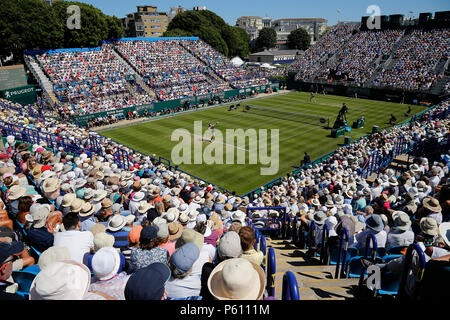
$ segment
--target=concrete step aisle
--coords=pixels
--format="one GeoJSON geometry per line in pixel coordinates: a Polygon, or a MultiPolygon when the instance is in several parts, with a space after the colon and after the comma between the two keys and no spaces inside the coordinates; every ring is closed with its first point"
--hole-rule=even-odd
{"type": "Polygon", "coordinates": [[[275,291],[275,295],[277,299],[281,299],[282,295],[282,285],[283,275],[288,271],[292,271],[297,280],[301,300],[343,300],[354,299],[354,290],[358,283],[358,279],[334,279],[335,266],[329,266],[321,265],[318,257],[309,258],[305,257],[306,250],[297,248],[288,240],[274,240],[267,238],[267,249],[272,246],[275,252],[276,260],[275,291]]]}

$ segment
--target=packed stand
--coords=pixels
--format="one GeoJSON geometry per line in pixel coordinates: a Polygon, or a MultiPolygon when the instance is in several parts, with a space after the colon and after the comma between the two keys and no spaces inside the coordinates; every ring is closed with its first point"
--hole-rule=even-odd
{"type": "MultiPolygon", "coordinates": [[[[34,144],[23,143],[8,134],[0,157],[2,222],[0,252],[2,270],[0,299],[19,299],[13,273],[37,265],[39,270],[31,285],[30,300],[101,300],[230,299],[247,300],[270,299],[265,292],[266,278],[263,268],[265,264],[263,254],[254,249],[255,231],[247,226],[246,206],[284,206],[289,214],[307,224],[314,220],[318,226],[344,224],[354,226],[352,237],[355,246],[361,243],[358,235],[369,230],[380,230],[379,220],[387,216],[378,245],[387,245],[390,233],[399,214],[390,213],[392,208],[416,216],[421,236],[440,234],[438,230],[448,219],[448,199],[439,198],[437,192],[447,184],[450,155],[444,153],[437,163],[428,163],[427,158],[421,158],[397,179],[393,172],[387,171],[371,185],[356,176],[357,169],[363,166],[369,153],[377,149],[389,152],[398,136],[405,135],[411,142],[435,138],[440,146],[448,138],[449,120],[427,120],[431,113],[411,125],[377,133],[337,150],[332,159],[288,178],[252,199],[222,192],[213,186],[154,162],[150,157],[130,151],[131,168],[122,170],[115,162],[114,151],[122,146],[107,138],[100,139],[104,151],[100,157],[91,152],[88,130],[52,119],[34,119],[10,109],[2,115],[2,120],[72,139],[86,149],[79,155],[70,154],[62,148],[52,151],[42,142],[34,144]],[[35,250],[42,253],[34,259],[30,253],[35,250]],[[366,197],[370,200],[366,204],[358,200],[366,197]],[[73,280],[79,284],[74,289],[73,280]]],[[[433,259],[448,253],[448,238],[443,238],[434,249],[433,259]]],[[[258,217],[280,218],[278,211],[259,212],[258,217]]],[[[447,100],[432,112],[448,108],[447,100]]],[[[260,223],[253,217],[255,227],[260,223]]]]}
{"type": "Polygon", "coordinates": [[[93,97],[101,97],[118,94],[126,92],[125,83],[132,75],[131,70],[118,59],[112,52],[112,48],[107,45],[103,45],[99,50],[95,50],[75,52],[65,51],[44,53],[40,55],[35,56],[41,67],[49,78],[54,87],[54,91],[59,100],[63,102],[70,101],[77,101],[83,99],[89,99],[93,97]]]}
{"type": "Polygon", "coordinates": [[[328,32],[313,45],[300,55],[295,62],[291,65],[290,70],[297,72],[296,76],[296,80],[301,80],[313,78],[326,78],[328,74],[329,69],[326,65],[327,60],[340,49],[344,47],[344,46],[354,33],[359,27],[354,24],[343,24],[341,25],[333,26],[329,32],[328,32]]]}
{"type": "Polygon", "coordinates": [[[328,64],[329,69],[335,71],[337,77],[342,78],[347,81],[352,81],[359,85],[361,85],[367,81],[373,73],[378,65],[375,62],[376,59],[385,55],[389,54],[394,44],[402,38],[404,30],[385,30],[383,31],[362,31],[357,33],[343,46],[337,52],[337,59],[328,64]]]}
{"type": "Polygon", "coordinates": [[[223,84],[215,79],[209,76],[207,68],[181,46],[177,40],[163,40],[154,42],[144,41],[121,41],[116,43],[115,46],[122,56],[134,66],[143,77],[148,85],[154,90],[159,100],[163,101],[200,95],[224,90],[223,84]]]}
{"type": "Polygon", "coordinates": [[[450,56],[450,29],[440,29],[426,30],[418,29],[406,34],[402,45],[394,54],[396,61],[392,67],[381,71],[372,82],[373,86],[388,87],[393,87],[408,90],[425,90],[429,89],[439,76],[436,72],[435,67],[442,61],[446,61],[450,56]]]}
{"type": "Polygon", "coordinates": [[[197,58],[201,60],[217,74],[234,88],[238,89],[253,86],[268,84],[268,82],[261,72],[257,71],[249,71],[244,68],[235,66],[230,60],[215,50],[209,45],[201,40],[179,40],[182,46],[194,54],[197,58]]]}

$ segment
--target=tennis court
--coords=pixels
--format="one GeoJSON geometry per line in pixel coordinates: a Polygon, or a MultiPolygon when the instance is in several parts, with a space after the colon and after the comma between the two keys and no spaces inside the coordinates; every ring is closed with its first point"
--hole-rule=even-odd
{"type": "MultiPolygon", "coordinates": [[[[327,129],[328,121],[332,125],[343,103],[348,107],[347,121],[349,126],[361,116],[365,117],[365,128],[353,129],[350,133],[352,141],[371,132],[373,125],[379,126],[380,130],[387,127],[392,112],[400,122],[408,118],[403,116],[409,105],[371,100],[350,98],[328,95],[317,95],[316,102],[309,102],[309,93],[296,92],[247,101],[241,101],[239,109],[229,111],[229,104],[209,109],[196,111],[158,120],[153,120],[125,127],[99,132],[102,134],[146,154],[161,156],[175,162],[172,158],[174,148],[190,145],[191,151],[191,163],[179,163],[179,168],[216,185],[242,195],[293,170],[299,166],[305,151],[309,153],[312,160],[331,152],[344,143],[344,135],[337,138],[330,137],[331,129],[327,129]],[[272,156],[275,150],[270,144],[273,132],[278,131],[278,169],[275,173],[263,175],[260,169],[270,167],[272,162],[262,163],[261,151],[265,145],[261,135],[265,130],[267,137],[267,156],[272,156]],[[211,123],[216,124],[215,129],[216,137],[215,144],[209,142],[211,132],[207,127],[211,123]],[[172,141],[175,132],[189,133],[189,141],[180,139],[172,141]],[[204,154],[212,155],[216,160],[221,157],[224,161],[208,164],[204,154]],[[200,146],[202,154],[196,159],[204,161],[195,161],[194,148],[200,146]],[[245,135],[245,144],[238,144],[238,135],[245,135]],[[227,139],[227,131],[236,134],[235,139],[227,139]],[[257,140],[253,139],[252,132],[256,134],[257,140]],[[257,152],[257,163],[252,163],[256,156],[257,152]]],[[[411,115],[423,111],[425,107],[413,105],[411,115]]]]}

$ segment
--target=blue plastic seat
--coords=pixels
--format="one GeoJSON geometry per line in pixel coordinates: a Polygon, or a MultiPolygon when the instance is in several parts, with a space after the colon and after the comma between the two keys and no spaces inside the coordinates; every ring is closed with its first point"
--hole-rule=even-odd
{"type": "MultiPolygon", "coordinates": [[[[364,256],[356,256],[354,257],[353,257],[348,260],[347,261],[344,269],[347,277],[350,278],[359,278],[361,274],[361,270],[362,266],[360,260],[364,256]]],[[[364,275],[367,275],[367,271],[365,269],[364,275]]]]}
{"type": "Polygon", "coordinates": [[[400,252],[404,250],[407,247],[405,246],[395,246],[393,247],[392,247],[386,250],[386,254],[388,255],[393,254],[400,254],[400,252]]]}
{"type": "Polygon", "coordinates": [[[37,274],[36,272],[32,271],[33,272],[23,270],[21,271],[14,271],[12,272],[12,276],[14,280],[18,285],[18,289],[16,293],[27,298],[28,298],[31,286],[32,283],[37,274]]]}

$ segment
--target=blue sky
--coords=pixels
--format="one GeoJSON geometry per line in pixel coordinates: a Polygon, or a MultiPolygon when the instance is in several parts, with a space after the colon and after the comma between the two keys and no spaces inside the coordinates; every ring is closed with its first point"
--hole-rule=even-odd
{"type": "Polygon", "coordinates": [[[417,17],[420,12],[450,11],[450,1],[446,0],[344,0],[266,0],[77,0],[94,5],[108,15],[114,15],[122,19],[127,13],[136,12],[136,5],[150,5],[157,6],[159,11],[169,11],[170,7],[182,6],[186,9],[190,9],[194,6],[205,6],[223,18],[229,24],[234,25],[238,16],[254,15],[263,17],[267,15],[273,19],[288,18],[310,18],[314,17],[327,19],[329,25],[334,25],[337,21],[337,9],[340,9],[339,21],[360,21],[361,16],[368,15],[366,11],[369,5],[376,5],[380,7],[382,15],[397,14],[411,15],[409,11],[413,12],[413,16],[417,17]]]}

